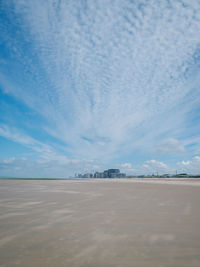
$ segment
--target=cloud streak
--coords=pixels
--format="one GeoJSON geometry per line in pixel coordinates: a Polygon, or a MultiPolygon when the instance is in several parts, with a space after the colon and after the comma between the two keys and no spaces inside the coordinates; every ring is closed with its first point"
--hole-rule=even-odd
{"type": "Polygon", "coordinates": [[[136,153],[139,149],[142,154],[155,153],[155,147],[159,147],[157,153],[165,154],[185,152],[184,143],[188,143],[191,135],[196,138],[199,127],[193,127],[193,133],[189,132],[187,126],[188,120],[194,119],[190,114],[194,107],[200,107],[197,99],[200,95],[198,86],[200,79],[199,71],[200,45],[200,1],[114,1],[62,1],[20,0],[2,4],[2,9],[7,10],[8,16],[13,19],[17,18],[16,26],[19,30],[19,34],[14,37],[6,31],[8,41],[12,46],[15,42],[15,53],[12,57],[20,69],[16,76],[23,70],[23,82],[16,78],[14,86],[10,86],[11,81],[7,72],[4,68],[0,77],[2,86],[6,92],[15,96],[37,111],[46,120],[45,131],[65,144],[64,148],[73,158],[94,159],[107,161],[120,156],[136,153]],[[24,50],[18,38],[23,37],[24,50]]]}

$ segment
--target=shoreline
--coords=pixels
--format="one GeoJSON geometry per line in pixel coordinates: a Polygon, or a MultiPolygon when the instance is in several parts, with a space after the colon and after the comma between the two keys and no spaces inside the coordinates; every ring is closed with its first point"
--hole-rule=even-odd
{"type": "Polygon", "coordinates": [[[81,183],[141,183],[160,184],[185,185],[196,186],[200,186],[200,178],[135,178],[137,177],[131,178],[2,178],[4,177],[0,178],[0,181],[6,180],[6,181],[10,180],[21,181],[57,181],[81,183]]]}

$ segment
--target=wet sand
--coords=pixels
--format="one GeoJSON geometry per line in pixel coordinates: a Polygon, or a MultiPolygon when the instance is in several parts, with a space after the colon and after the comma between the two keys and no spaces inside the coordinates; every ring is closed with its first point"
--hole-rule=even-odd
{"type": "Polygon", "coordinates": [[[200,180],[189,181],[161,180],[127,180],[114,180],[58,181],[0,180],[0,267],[7,267],[18,266],[23,267],[44,266],[53,267],[57,266],[62,267],[138,267],[142,266],[155,267],[173,266],[177,267],[200,266],[200,180]]]}

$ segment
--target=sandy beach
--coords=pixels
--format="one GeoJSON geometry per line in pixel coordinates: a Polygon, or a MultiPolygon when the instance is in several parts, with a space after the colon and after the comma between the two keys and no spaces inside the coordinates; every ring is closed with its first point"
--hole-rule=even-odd
{"type": "Polygon", "coordinates": [[[141,267],[145,266],[152,267],[177,267],[200,266],[200,179],[163,179],[94,179],[92,180],[47,180],[0,180],[0,267],[7,267],[17,266],[24,267],[56,266],[63,267],[141,267]]]}

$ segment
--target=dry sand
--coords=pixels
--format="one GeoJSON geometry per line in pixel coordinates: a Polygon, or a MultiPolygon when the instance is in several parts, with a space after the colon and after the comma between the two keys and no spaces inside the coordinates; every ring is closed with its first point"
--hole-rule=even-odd
{"type": "Polygon", "coordinates": [[[200,180],[183,181],[167,180],[163,181],[157,180],[126,180],[121,180],[51,181],[0,180],[0,267],[7,267],[17,266],[24,267],[56,267],[80,267],[135,267],[145,266],[152,267],[172,266],[177,267],[200,266],[200,180]]]}

